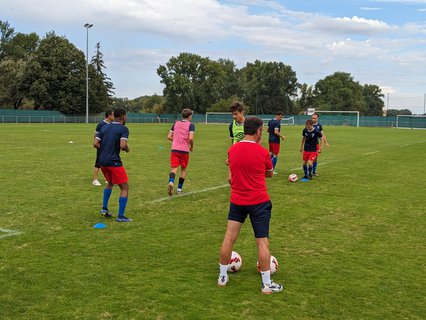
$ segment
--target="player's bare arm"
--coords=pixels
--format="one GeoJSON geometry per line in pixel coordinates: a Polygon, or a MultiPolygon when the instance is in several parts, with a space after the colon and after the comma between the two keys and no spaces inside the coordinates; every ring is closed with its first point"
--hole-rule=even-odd
{"type": "Polygon", "coordinates": [[[121,139],[120,142],[120,149],[126,152],[130,152],[130,148],[129,147],[126,139],[121,139]]]}
{"type": "Polygon", "coordinates": [[[173,131],[169,131],[168,136],[167,137],[169,141],[173,141],[173,131]]]}
{"type": "MultiPolygon", "coordinates": [[[[285,136],[281,135],[280,131],[278,130],[280,129],[275,129],[274,132],[275,136],[276,135],[283,140],[285,139],[285,136]]],[[[269,133],[269,128],[267,129],[268,131],[269,133]]]]}
{"type": "Polygon", "coordinates": [[[93,147],[95,148],[100,149],[100,140],[95,137],[93,143],[93,147]]]}
{"type": "Polygon", "coordinates": [[[302,137],[302,140],[300,148],[300,152],[303,152],[303,148],[306,138],[307,137],[302,137]]]}
{"type": "Polygon", "coordinates": [[[189,135],[190,150],[191,152],[193,151],[194,143],[194,133],[192,132],[190,132],[189,135]]]}

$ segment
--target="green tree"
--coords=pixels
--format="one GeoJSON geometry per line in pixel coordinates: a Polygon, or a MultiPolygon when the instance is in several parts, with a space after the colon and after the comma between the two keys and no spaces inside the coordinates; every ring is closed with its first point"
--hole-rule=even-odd
{"type": "Polygon", "coordinates": [[[315,96],[314,103],[314,107],[319,110],[342,111],[360,111],[360,114],[365,114],[367,110],[363,94],[363,88],[358,82],[354,81],[350,73],[340,72],[335,72],[335,73],[320,80],[315,84],[314,95],[315,96]]]}
{"type": "Polygon", "coordinates": [[[23,77],[21,89],[26,95],[34,100],[34,109],[58,110],[64,113],[84,113],[85,109],[85,57],[83,52],[78,49],[65,38],[58,36],[52,31],[46,34],[45,38],[42,39],[39,46],[35,51],[33,56],[27,64],[23,77]]]}
{"type": "Polygon", "coordinates": [[[366,111],[364,115],[371,116],[382,116],[383,114],[384,103],[382,99],[384,95],[381,91],[380,87],[376,85],[365,84],[363,87],[363,95],[366,105],[366,111]]]}
{"type": "Polygon", "coordinates": [[[398,109],[389,109],[388,111],[387,109],[386,116],[388,117],[400,115],[412,115],[412,112],[410,110],[406,109],[396,110],[398,109]]]}
{"type": "Polygon", "coordinates": [[[114,87],[112,82],[110,78],[105,74],[104,69],[106,69],[103,58],[103,54],[100,50],[100,44],[99,41],[96,45],[96,49],[95,54],[91,60],[89,71],[89,100],[90,112],[101,112],[111,107],[112,103],[112,96],[114,93],[114,87]]]}
{"type": "Polygon", "coordinates": [[[37,47],[39,43],[39,38],[37,34],[33,33],[27,34],[19,33],[15,33],[14,29],[9,26],[11,25],[7,22],[0,21],[0,106],[11,107],[18,109],[21,105],[25,95],[20,91],[20,87],[26,64],[37,47]]]}
{"type": "Polygon", "coordinates": [[[299,92],[299,97],[296,99],[294,109],[292,110],[290,114],[298,114],[308,109],[309,108],[313,107],[314,103],[313,87],[308,85],[304,83],[300,85],[299,92]]]}
{"type": "MultiPolygon", "coordinates": [[[[243,91],[241,77],[241,73],[238,69],[233,61],[228,59],[219,59],[218,62],[222,69],[224,74],[223,83],[222,87],[220,90],[220,98],[226,100],[235,97],[243,95],[243,91]]],[[[229,110],[229,105],[228,108],[229,110]]]]}
{"type": "Polygon", "coordinates": [[[209,106],[220,99],[220,91],[223,87],[224,83],[224,71],[219,63],[195,54],[187,53],[182,53],[177,57],[171,57],[165,66],[160,65],[156,72],[160,77],[162,82],[165,86],[163,93],[165,100],[164,108],[166,112],[178,113],[184,108],[190,108],[198,113],[204,113],[209,106]]]}
{"type": "Polygon", "coordinates": [[[245,67],[241,70],[244,94],[244,102],[245,104],[254,106],[254,112],[257,114],[272,114],[279,110],[288,114],[293,108],[293,102],[290,98],[297,95],[298,84],[296,74],[291,67],[280,62],[264,62],[257,60],[253,63],[247,63],[245,67]]]}

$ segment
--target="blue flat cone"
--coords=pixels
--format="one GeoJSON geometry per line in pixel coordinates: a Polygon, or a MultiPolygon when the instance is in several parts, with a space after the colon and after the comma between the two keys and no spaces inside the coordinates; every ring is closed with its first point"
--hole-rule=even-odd
{"type": "Polygon", "coordinates": [[[93,228],[98,229],[105,229],[106,227],[107,226],[103,223],[100,222],[96,223],[93,227],[93,228]]]}

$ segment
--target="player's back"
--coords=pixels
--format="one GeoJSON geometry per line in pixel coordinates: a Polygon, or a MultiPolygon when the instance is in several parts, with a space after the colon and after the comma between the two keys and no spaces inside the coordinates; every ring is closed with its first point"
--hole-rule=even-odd
{"type": "Polygon", "coordinates": [[[172,150],[175,151],[180,151],[189,152],[189,134],[195,130],[195,126],[190,121],[184,120],[179,120],[181,121],[176,121],[172,128],[173,134],[172,150]]]}
{"type": "Polygon", "coordinates": [[[103,166],[121,166],[122,164],[120,156],[120,142],[122,138],[127,140],[128,136],[128,129],[122,123],[114,122],[109,125],[102,127],[98,135],[100,139],[101,143],[100,154],[100,164],[103,166]]]}
{"type": "Polygon", "coordinates": [[[231,190],[231,201],[236,204],[246,205],[247,204],[257,204],[269,200],[267,193],[265,173],[266,170],[272,170],[272,164],[268,151],[260,145],[254,142],[243,140],[229,148],[228,154],[229,164],[232,177],[231,190]]]}

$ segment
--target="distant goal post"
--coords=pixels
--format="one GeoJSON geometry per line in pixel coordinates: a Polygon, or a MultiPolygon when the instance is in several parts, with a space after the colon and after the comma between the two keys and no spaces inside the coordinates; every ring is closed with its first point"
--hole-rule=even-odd
{"type": "MultiPolygon", "coordinates": [[[[228,124],[232,122],[233,118],[232,119],[232,114],[229,112],[206,112],[205,117],[205,122],[206,124],[219,123],[224,123],[228,124]]],[[[281,120],[281,124],[284,125],[294,125],[295,121],[294,117],[287,117],[289,118],[284,118],[281,120]]],[[[270,120],[271,120],[273,116],[269,118],[265,118],[261,116],[257,116],[262,119],[263,123],[267,125],[270,120]]]]}
{"type": "Polygon", "coordinates": [[[396,120],[396,128],[399,129],[426,129],[426,115],[397,115],[396,120]]]}
{"type": "MultiPolygon", "coordinates": [[[[336,117],[339,116],[341,114],[348,114],[352,116],[350,117],[356,117],[356,127],[359,127],[360,123],[360,120],[359,111],[335,111],[319,110],[315,110],[314,114],[334,114],[332,115],[336,117]]],[[[344,119],[340,119],[342,120],[339,120],[339,125],[344,125],[345,123],[349,125],[350,125],[350,121],[344,119]]],[[[319,121],[321,122],[321,118],[319,121]]]]}

